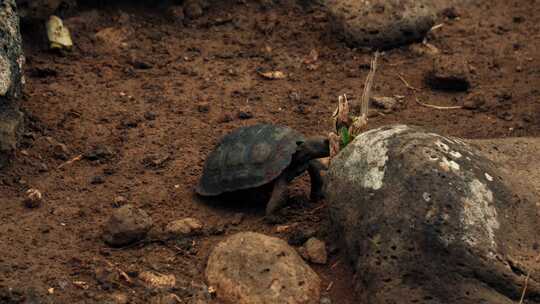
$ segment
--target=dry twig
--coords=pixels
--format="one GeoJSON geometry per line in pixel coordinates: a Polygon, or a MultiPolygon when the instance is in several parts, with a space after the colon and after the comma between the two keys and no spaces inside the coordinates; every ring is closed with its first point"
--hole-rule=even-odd
{"type": "Polygon", "coordinates": [[[407,88],[417,92],[420,91],[419,89],[410,85],[402,75],[398,73],[397,75],[398,77],[404,84],[407,88]]]}
{"type": "Polygon", "coordinates": [[[73,163],[82,159],[83,157],[83,155],[81,154],[73,158],[58,166],[57,169],[60,169],[65,166],[73,163]]]}
{"type": "MultiPolygon", "coordinates": [[[[524,298],[525,300],[526,291],[528,286],[528,282],[530,278],[531,271],[529,270],[525,279],[524,284],[523,290],[520,299],[519,304],[523,304],[524,298]]],[[[538,255],[537,255],[534,261],[536,264],[540,259],[540,254],[538,255]]]]}
{"type": "Polygon", "coordinates": [[[457,109],[461,109],[464,107],[462,106],[438,106],[425,103],[421,102],[418,98],[415,98],[416,102],[421,105],[426,107],[441,110],[448,110],[457,109]]]}

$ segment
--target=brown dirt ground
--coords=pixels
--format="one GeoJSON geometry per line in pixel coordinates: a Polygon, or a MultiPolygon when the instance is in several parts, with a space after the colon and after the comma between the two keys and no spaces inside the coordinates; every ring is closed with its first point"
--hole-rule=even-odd
{"type": "MultiPolygon", "coordinates": [[[[331,127],[330,118],[339,94],[347,93],[355,99],[361,95],[370,55],[347,47],[330,32],[326,13],[318,7],[306,10],[291,2],[284,2],[266,11],[253,2],[213,3],[204,16],[184,26],[166,19],[161,10],[133,6],[82,11],[66,20],[77,46],[73,52],[62,56],[48,52],[39,28],[25,27],[23,32],[28,62],[26,66],[27,84],[21,106],[30,117],[22,147],[11,166],[0,174],[0,287],[32,287],[43,298],[56,303],[98,303],[114,291],[127,292],[135,303],[145,303],[150,295],[142,288],[121,282],[109,289],[97,282],[93,271],[109,262],[128,272],[155,270],[176,275],[180,285],[188,290],[177,293],[184,299],[189,298],[189,285],[203,283],[206,258],[213,245],[225,236],[240,231],[252,230],[288,238],[287,233],[276,233],[275,224],[262,221],[264,207],[247,209],[222,207],[203,203],[193,192],[205,157],[220,137],[235,128],[259,122],[270,122],[288,125],[308,135],[325,134],[331,127]],[[100,239],[100,228],[113,210],[113,201],[119,194],[150,213],[157,225],[188,216],[200,218],[208,229],[206,233],[183,247],[153,243],[117,250],[106,247],[100,239]],[[108,147],[114,152],[112,159],[95,161],[83,160],[57,168],[68,159],[90,151],[99,146],[108,147]],[[124,47],[115,40],[103,44],[94,38],[95,33],[107,27],[130,29],[124,47]],[[28,187],[40,189],[45,194],[45,205],[36,209],[27,209],[21,204],[28,187]],[[265,80],[256,73],[258,68],[283,70],[289,77],[283,80],[265,80]],[[304,61],[314,49],[320,54],[315,68],[308,68],[304,61]],[[147,167],[149,157],[168,157],[158,168],[147,167]],[[231,224],[232,215],[240,211],[246,213],[240,225],[231,224]],[[58,153],[51,141],[67,145],[68,153],[58,153]],[[238,119],[239,111],[250,112],[253,118],[238,119]],[[74,281],[86,281],[88,290],[75,285],[74,281]]],[[[404,95],[406,101],[399,111],[370,118],[370,128],[392,123],[417,124],[445,134],[467,138],[494,138],[516,136],[539,136],[540,130],[540,18],[537,0],[496,0],[477,7],[458,9],[460,19],[444,21],[444,26],[433,33],[429,41],[444,53],[461,55],[473,69],[471,93],[483,95],[488,102],[483,110],[435,110],[418,105],[413,98],[439,105],[461,105],[468,94],[431,91],[422,81],[431,64],[432,58],[407,47],[387,51],[381,60],[374,87],[375,95],[404,95]],[[397,75],[401,75],[420,92],[408,90],[397,75]]],[[[321,238],[328,239],[325,202],[313,203],[306,198],[308,180],[304,177],[293,184],[291,206],[281,212],[282,224],[298,224],[293,230],[315,228],[321,238]]],[[[321,276],[334,303],[355,303],[350,283],[353,275],[339,250],[325,266],[312,266],[321,276]]]]}

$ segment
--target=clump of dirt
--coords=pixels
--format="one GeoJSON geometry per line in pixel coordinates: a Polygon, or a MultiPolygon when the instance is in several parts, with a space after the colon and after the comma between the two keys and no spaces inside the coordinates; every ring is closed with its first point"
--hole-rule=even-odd
{"type": "MultiPolygon", "coordinates": [[[[307,135],[327,134],[332,128],[330,119],[339,95],[345,93],[352,99],[360,98],[371,55],[349,48],[330,31],[326,11],[317,5],[302,6],[288,0],[270,8],[249,2],[211,4],[200,18],[178,22],[164,17],[165,9],[123,5],[82,9],[64,20],[73,35],[75,46],[71,53],[60,54],[48,52],[42,28],[22,27],[27,57],[25,94],[21,104],[28,118],[21,149],[10,167],[0,173],[0,243],[0,287],[32,286],[43,299],[59,303],[98,302],[124,291],[134,303],[146,303],[152,295],[143,287],[131,284],[121,277],[112,284],[101,284],[96,278],[96,269],[111,264],[129,275],[151,270],[176,276],[179,297],[186,299],[193,298],[204,282],[204,270],[210,249],[225,236],[240,231],[255,231],[286,238],[290,232],[283,225],[306,231],[316,226],[315,235],[332,246],[325,202],[313,203],[308,200],[309,179],[303,178],[292,184],[290,205],[271,221],[263,221],[264,206],[234,207],[203,203],[194,193],[204,160],[220,137],[238,127],[263,122],[287,125],[307,135]],[[179,244],[148,242],[122,249],[111,249],[101,241],[101,228],[116,206],[118,197],[147,212],[159,228],[171,221],[187,217],[201,219],[206,232],[179,244]],[[36,209],[27,209],[22,203],[29,188],[40,190],[44,202],[36,209]],[[271,80],[261,76],[258,71],[281,71],[286,77],[271,80]],[[245,213],[241,222],[231,225],[237,212],[245,213]],[[58,157],[54,147],[59,144],[66,157],[58,157]]],[[[395,110],[370,115],[370,128],[393,123],[416,124],[443,134],[468,138],[535,136],[540,135],[540,41],[532,39],[540,30],[540,17],[533,2],[496,0],[467,8],[457,8],[459,18],[444,19],[444,25],[431,33],[427,42],[441,53],[459,56],[468,65],[470,86],[466,92],[432,91],[424,81],[424,76],[433,66],[434,51],[420,44],[387,51],[380,59],[373,89],[374,96],[404,96],[395,110]],[[445,106],[463,105],[468,100],[481,100],[481,106],[452,110],[435,110],[413,102],[416,98],[430,104],[445,106]]],[[[325,292],[337,303],[356,303],[351,284],[353,274],[341,251],[332,250],[325,265],[312,265],[321,277],[325,292]]]]}

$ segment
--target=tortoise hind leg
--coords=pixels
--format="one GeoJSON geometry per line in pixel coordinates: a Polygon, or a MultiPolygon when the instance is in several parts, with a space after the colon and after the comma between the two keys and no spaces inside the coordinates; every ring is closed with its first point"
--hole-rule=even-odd
{"type": "Polygon", "coordinates": [[[266,215],[272,214],[286,203],[288,195],[288,183],[289,181],[286,175],[282,175],[278,177],[274,183],[273,190],[269,201],[266,207],[266,215]]]}
{"type": "Polygon", "coordinates": [[[324,166],[319,160],[313,160],[309,162],[308,168],[308,172],[310,176],[311,186],[311,191],[310,196],[311,200],[316,201],[321,199],[324,197],[323,190],[323,179],[320,173],[321,170],[323,170],[324,166]]]}

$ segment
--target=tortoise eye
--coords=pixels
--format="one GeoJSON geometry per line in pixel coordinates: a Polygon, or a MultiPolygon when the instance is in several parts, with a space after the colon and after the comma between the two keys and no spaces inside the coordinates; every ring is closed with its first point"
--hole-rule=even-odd
{"type": "Polygon", "coordinates": [[[298,145],[301,145],[305,142],[303,141],[296,141],[297,146],[298,145]]]}

